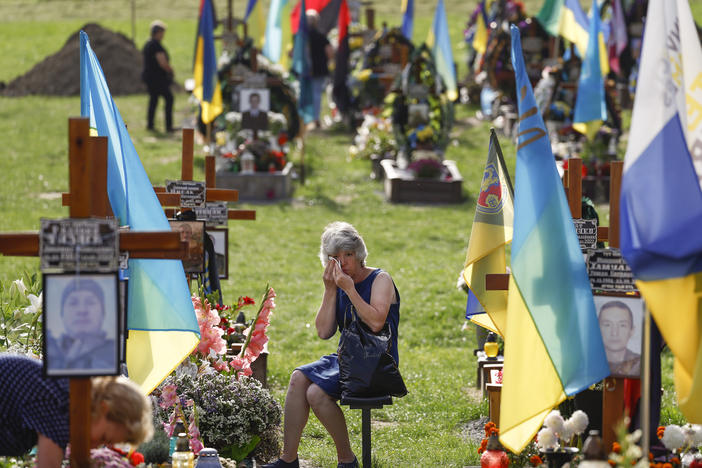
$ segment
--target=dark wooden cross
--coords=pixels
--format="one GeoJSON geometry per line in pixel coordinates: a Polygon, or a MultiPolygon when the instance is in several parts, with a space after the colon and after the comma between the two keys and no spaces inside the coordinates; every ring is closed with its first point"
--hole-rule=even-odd
{"type": "MultiPolygon", "coordinates": [[[[106,183],[107,137],[90,137],[89,118],[69,118],[69,162],[70,218],[106,217],[109,206],[105,189],[106,183]],[[93,177],[96,172],[104,173],[105,180],[97,180],[93,177]]],[[[82,468],[90,466],[90,430],[92,421],[91,408],[91,382],[89,377],[75,377],[70,379],[70,424],[71,466],[82,468]]],[[[182,259],[184,252],[184,247],[177,232],[127,232],[119,232],[119,250],[129,252],[130,258],[167,258],[182,259]]],[[[7,256],[39,256],[39,232],[25,232],[23,233],[0,233],[0,254],[7,256]]]]}
{"type": "MultiPolygon", "coordinates": [[[[615,428],[624,415],[624,379],[619,377],[606,377],[603,382],[602,429],[602,436],[605,447],[610,447],[616,439],[615,428]]],[[[620,218],[620,212],[619,201],[621,189],[621,179],[623,171],[623,161],[613,161],[610,165],[609,216],[609,227],[598,226],[597,241],[607,241],[610,248],[619,248],[620,218]]],[[[568,166],[563,179],[565,189],[572,217],[576,219],[582,218],[582,160],[578,158],[570,158],[568,162],[568,166]]],[[[508,290],[509,274],[487,274],[485,280],[487,290],[508,290]]],[[[603,295],[621,296],[621,293],[603,293],[603,295]]]]}
{"type": "MultiPolygon", "coordinates": [[[[205,157],[205,172],[206,202],[234,202],[238,201],[238,191],[231,189],[220,189],[216,188],[215,156],[209,155],[205,157]]],[[[188,181],[193,181],[194,163],[194,130],[187,128],[182,130],[182,147],[181,180],[188,181]]],[[[229,209],[227,215],[228,219],[233,220],[256,220],[256,210],[237,210],[229,209]]],[[[165,187],[155,186],[154,189],[158,196],[163,194],[170,195],[176,195],[179,201],[180,194],[168,194],[165,187]]],[[[176,209],[170,208],[165,210],[167,217],[171,218],[175,217],[176,209]]],[[[177,206],[179,205],[168,204],[163,206],[177,206]]],[[[188,210],[189,208],[180,207],[183,210],[188,210]]]]}

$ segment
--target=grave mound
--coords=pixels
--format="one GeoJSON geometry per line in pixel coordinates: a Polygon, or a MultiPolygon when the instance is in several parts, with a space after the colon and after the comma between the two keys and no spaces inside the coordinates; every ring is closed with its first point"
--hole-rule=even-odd
{"type": "MultiPolygon", "coordinates": [[[[75,96],[80,94],[80,45],[79,30],[72,34],[60,50],[41,61],[26,73],[9,82],[1,93],[6,96],[45,95],[75,96]]],[[[146,92],[146,88],[141,79],[142,63],[142,55],[133,42],[123,34],[112,31],[94,23],[89,23],[80,28],[88,34],[91,46],[101,64],[107,83],[112,95],[120,95],[142,93],[146,92]]]]}

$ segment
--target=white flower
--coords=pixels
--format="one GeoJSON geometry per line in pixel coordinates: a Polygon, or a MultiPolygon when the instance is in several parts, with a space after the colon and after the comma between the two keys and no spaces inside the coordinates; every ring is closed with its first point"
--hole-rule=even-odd
{"type": "Polygon", "coordinates": [[[661,439],[664,445],[667,449],[672,451],[680,448],[684,445],[685,441],[685,436],[683,431],[680,426],[671,424],[671,425],[666,426],[662,439],[661,439]]]}
{"type": "Polygon", "coordinates": [[[633,444],[628,447],[624,456],[630,459],[637,460],[641,458],[643,454],[642,450],[638,445],[634,444],[633,444]]]}
{"type": "Polygon", "coordinates": [[[692,440],[692,445],[695,447],[699,447],[702,443],[702,425],[693,424],[692,426],[691,424],[692,440]]]}
{"type": "Polygon", "coordinates": [[[577,434],[573,420],[570,418],[564,422],[563,429],[559,436],[561,440],[568,441],[576,434],[577,434]]]}
{"type": "Polygon", "coordinates": [[[554,449],[558,448],[558,441],[556,436],[552,430],[548,427],[544,427],[538,432],[537,437],[537,445],[539,449],[543,450],[554,449]]]}
{"type": "Polygon", "coordinates": [[[33,315],[42,309],[42,301],[43,291],[38,297],[33,294],[28,294],[27,297],[30,302],[30,306],[23,309],[24,313],[33,315]]]}
{"type": "Polygon", "coordinates": [[[564,432],[564,420],[559,411],[557,410],[552,410],[546,417],[544,421],[544,426],[550,429],[555,433],[559,435],[564,432]]]}
{"type": "Polygon", "coordinates": [[[242,117],[241,113],[231,111],[226,114],[225,115],[225,120],[230,123],[240,123],[242,117]]]}
{"type": "Polygon", "coordinates": [[[27,288],[24,283],[22,279],[18,279],[13,281],[10,287],[10,294],[11,294],[15,291],[17,291],[23,295],[26,295],[27,288]]]}
{"type": "Polygon", "coordinates": [[[198,371],[198,366],[194,363],[188,359],[185,359],[176,369],[176,378],[180,378],[182,376],[187,375],[193,378],[197,377],[198,371]]]}
{"type": "Polygon", "coordinates": [[[572,415],[569,421],[571,421],[573,429],[575,434],[582,434],[587,427],[589,423],[589,419],[587,415],[584,411],[580,410],[576,410],[572,415]]]}

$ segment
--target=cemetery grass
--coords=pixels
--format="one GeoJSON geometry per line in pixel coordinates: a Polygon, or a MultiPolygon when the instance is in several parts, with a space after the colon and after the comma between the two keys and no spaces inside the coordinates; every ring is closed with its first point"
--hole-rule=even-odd
{"type": "MultiPolygon", "coordinates": [[[[258,204],[237,203],[232,207],[257,210],[257,220],[229,222],[230,279],[223,282],[225,302],[235,302],[238,295],[260,296],[267,281],[277,290],[278,300],[270,331],[269,384],[282,404],[289,374],[296,366],[336,350],[336,337],[324,342],[315,336],[313,320],[322,294],[321,267],[317,256],[321,231],[327,223],[340,219],[354,223],[364,237],[369,249],[368,265],[382,267],[392,274],[402,297],[400,336],[401,369],[410,393],[392,406],[374,411],[373,448],[377,466],[462,466],[478,464],[477,443],[467,438],[466,423],[487,415],[487,405],[475,391],[474,333],[461,330],[466,295],[454,287],[464,259],[487,150],[489,125],[471,120],[476,109],[459,105],[456,124],[446,158],[455,160],[464,178],[464,203],[438,206],[390,204],[384,201],[381,182],[370,180],[370,162],[348,159],[349,133],[327,131],[310,133],[304,157],[306,184],[295,183],[294,199],[289,202],[258,204]]],[[[61,204],[60,194],[67,190],[67,117],[79,115],[79,98],[36,97],[0,98],[0,182],[0,227],[1,231],[37,230],[40,217],[61,218],[69,213],[61,204]]],[[[91,9],[90,20],[130,35],[130,27],[124,1],[92,2],[0,2],[5,19],[0,30],[0,79],[7,82],[62,46],[68,36],[87,22],[85,14],[66,8],[71,5],[91,9]],[[36,20],[27,22],[21,7],[27,7],[36,20]]],[[[180,137],[145,131],[146,95],[114,97],[151,181],[156,185],[180,176],[180,137]]],[[[163,2],[156,10],[138,1],[137,45],[143,45],[151,18],[159,16],[170,24],[166,41],[180,82],[190,75],[195,22],[183,12],[182,2],[163,2]]],[[[320,466],[335,466],[335,451],[331,440],[313,415],[302,437],[300,456],[320,466]]],[[[672,358],[665,355],[663,423],[682,423],[672,384],[672,358]]],[[[38,260],[0,256],[0,281],[5,283],[37,270],[38,260]]],[[[459,36],[470,6],[447,0],[447,10],[456,7],[459,14],[449,14],[452,39],[459,36]]],[[[353,450],[360,455],[360,413],[346,410],[353,450]]],[[[183,93],[176,95],[176,124],[187,123],[193,111],[183,93]]],[[[510,172],[514,174],[515,146],[500,138],[510,172]]],[[[196,144],[195,179],[204,180],[202,147],[196,144]]],[[[418,17],[416,37],[425,37],[430,19],[418,17]]],[[[164,128],[159,106],[156,127],[164,128]]],[[[299,169],[302,157],[297,153],[292,157],[299,169]]]]}

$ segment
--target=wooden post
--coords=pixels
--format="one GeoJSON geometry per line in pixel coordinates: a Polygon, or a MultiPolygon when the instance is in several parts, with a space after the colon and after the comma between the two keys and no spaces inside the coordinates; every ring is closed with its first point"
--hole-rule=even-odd
{"type": "MultiPolygon", "coordinates": [[[[194,146],[194,129],[190,128],[182,128],[182,153],[181,176],[181,180],[193,180],[194,146]]],[[[208,126],[208,133],[207,140],[209,144],[209,123],[208,126]]]]}
{"type": "Polygon", "coordinates": [[[366,14],[366,20],[368,29],[373,30],[375,29],[374,21],[375,15],[375,11],[372,7],[368,7],[365,12],[366,14]]]}
{"type": "MultiPolygon", "coordinates": [[[[605,448],[609,450],[616,439],[615,428],[624,415],[624,379],[617,377],[608,377],[604,380],[602,416],[602,436],[605,448]]],[[[610,201],[609,248],[619,248],[620,244],[619,239],[620,225],[619,212],[619,199],[621,188],[621,180],[623,165],[623,161],[613,161],[610,166],[610,201]]],[[[643,436],[648,437],[648,433],[643,436]]]]}
{"type": "Polygon", "coordinates": [[[567,192],[569,205],[572,217],[579,220],[582,216],[582,159],[573,157],[568,160],[568,188],[567,192]]]}
{"type": "MultiPolygon", "coordinates": [[[[72,218],[84,218],[92,215],[91,178],[92,169],[91,164],[92,157],[89,123],[89,119],[69,119],[69,186],[74,198],[69,211],[72,218]]],[[[90,466],[91,393],[91,379],[85,378],[70,378],[70,426],[71,466],[76,466],[80,468],[90,466]]]]}

